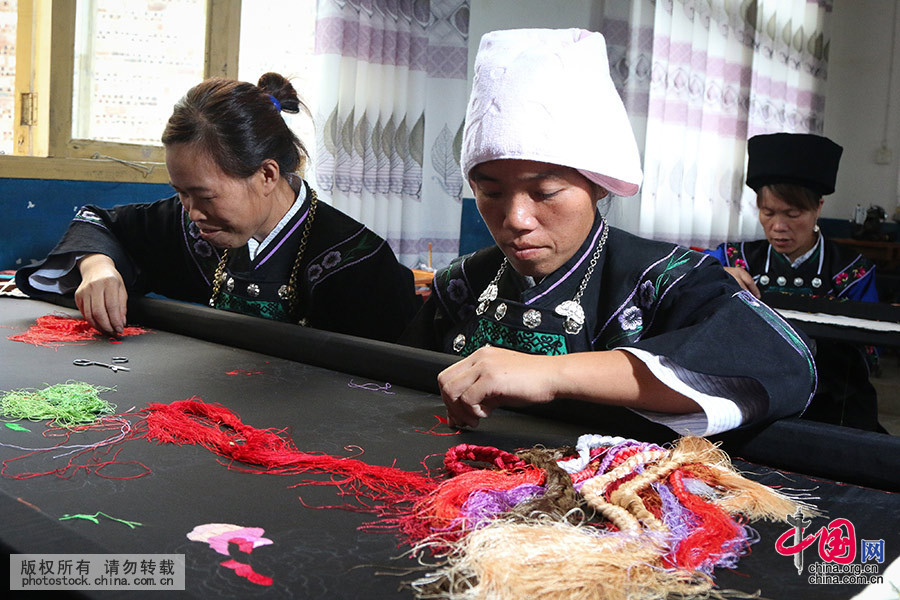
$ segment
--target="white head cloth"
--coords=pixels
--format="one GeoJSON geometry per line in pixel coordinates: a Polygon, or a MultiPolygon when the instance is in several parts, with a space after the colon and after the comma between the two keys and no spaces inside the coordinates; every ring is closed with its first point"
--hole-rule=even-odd
{"type": "Polygon", "coordinates": [[[575,168],[589,179],[620,196],[632,196],[638,191],[642,178],[638,148],[625,109],[610,77],[605,41],[601,34],[578,29],[559,30],[523,29],[489,32],[482,37],[476,59],[473,87],[467,110],[461,161],[464,178],[476,164],[498,159],[532,160],[575,168]]]}

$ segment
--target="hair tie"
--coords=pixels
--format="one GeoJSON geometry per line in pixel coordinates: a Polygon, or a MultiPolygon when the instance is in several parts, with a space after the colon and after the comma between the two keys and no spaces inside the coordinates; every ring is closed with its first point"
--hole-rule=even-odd
{"type": "Polygon", "coordinates": [[[273,95],[267,95],[269,99],[270,99],[272,103],[280,113],[282,109],[281,104],[273,95]]]}

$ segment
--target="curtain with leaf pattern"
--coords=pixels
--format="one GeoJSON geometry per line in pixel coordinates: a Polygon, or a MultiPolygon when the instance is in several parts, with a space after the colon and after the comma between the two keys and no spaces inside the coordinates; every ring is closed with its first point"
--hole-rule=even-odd
{"type": "Polygon", "coordinates": [[[610,210],[613,223],[645,237],[704,247],[730,240],[762,238],[753,191],[744,185],[746,140],[756,134],[782,132],[822,134],[832,0],[615,0],[605,2],[603,32],[607,40],[612,74],[630,116],[642,154],[645,181],[638,196],[619,200],[610,210]]]}
{"type": "Polygon", "coordinates": [[[315,49],[319,81],[316,103],[317,141],[313,167],[314,188],[335,207],[361,221],[387,240],[403,264],[413,267],[428,261],[430,243],[434,267],[441,267],[457,256],[463,180],[460,172],[459,155],[467,95],[467,49],[469,0],[318,0],[315,49]]]}

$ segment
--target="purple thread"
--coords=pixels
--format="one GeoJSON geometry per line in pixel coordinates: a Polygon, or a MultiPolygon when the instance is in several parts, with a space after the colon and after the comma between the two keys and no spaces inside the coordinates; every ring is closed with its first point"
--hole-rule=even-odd
{"type": "Polygon", "coordinates": [[[678,499],[668,486],[658,482],[651,485],[658,492],[662,505],[662,521],[669,532],[669,540],[668,544],[670,551],[674,554],[678,549],[682,541],[687,538],[696,526],[699,520],[694,513],[682,505],[678,499]]]}
{"type": "Polygon", "coordinates": [[[461,518],[463,523],[476,527],[488,521],[498,514],[508,511],[515,506],[530,499],[543,496],[546,490],[543,486],[532,484],[523,484],[508,490],[479,490],[471,493],[461,509],[461,518]]]}

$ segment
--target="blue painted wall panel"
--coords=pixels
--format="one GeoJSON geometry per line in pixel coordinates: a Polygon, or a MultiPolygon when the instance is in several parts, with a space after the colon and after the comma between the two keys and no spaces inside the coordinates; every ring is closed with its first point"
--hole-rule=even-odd
{"type": "Polygon", "coordinates": [[[43,258],[53,248],[77,210],[85,204],[96,204],[104,208],[122,204],[152,201],[172,195],[173,189],[168,184],[152,184],[78,181],[39,179],[0,179],[0,206],[3,215],[0,225],[0,269],[14,269],[43,258]]]}

